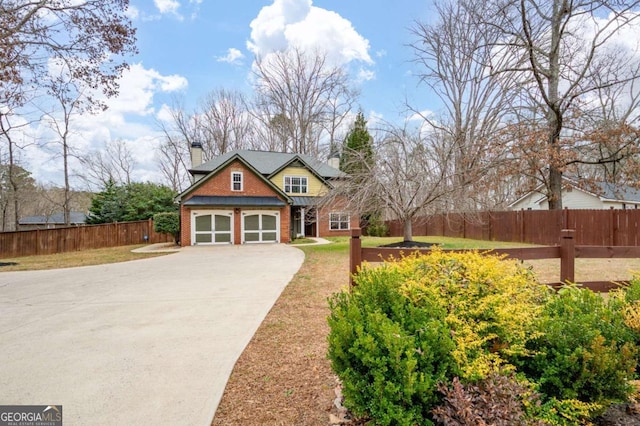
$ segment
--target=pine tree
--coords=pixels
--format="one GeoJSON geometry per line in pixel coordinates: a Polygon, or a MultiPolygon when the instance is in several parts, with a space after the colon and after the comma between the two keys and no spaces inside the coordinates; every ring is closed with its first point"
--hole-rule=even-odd
{"type": "Polygon", "coordinates": [[[367,171],[373,163],[374,157],[373,139],[369,133],[367,127],[367,122],[364,117],[364,114],[360,111],[357,115],[352,127],[345,139],[343,145],[342,155],[340,161],[340,169],[354,178],[365,175],[367,171]]]}

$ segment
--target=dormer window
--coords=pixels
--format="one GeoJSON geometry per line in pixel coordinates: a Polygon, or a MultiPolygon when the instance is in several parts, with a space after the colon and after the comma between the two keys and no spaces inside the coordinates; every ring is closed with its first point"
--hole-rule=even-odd
{"type": "Polygon", "coordinates": [[[243,191],[243,176],[242,172],[232,172],[231,175],[231,190],[234,191],[243,191]]]}
{"type": "Polygon", "coordinates": [[[308,192],[308,182],[307,177],[289,176],[284,176],[284,191],[287,193],[304,194],[308,192]]]}

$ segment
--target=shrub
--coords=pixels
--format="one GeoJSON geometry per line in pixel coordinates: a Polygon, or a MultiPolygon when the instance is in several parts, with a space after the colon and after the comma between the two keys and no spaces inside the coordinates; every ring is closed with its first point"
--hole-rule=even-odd
{"type": "Polygon", "coordinates": [[[529,359],[523,359],[521,363],[522,371],[533,381],[538,383],[540,391],[549,397],[554,397],[560,400],[575,399],[586,402],[600,402],[626,399],[632,390],[628,382],[635,372],[637,350],[635,345],[636,335],[625,323],[625,309],[628,305],[623,298],[613,295],[606,300],[593,292],[573,286],[563,287],[546,305],[538,322],[538,329],[543,333],[529,343],[529,347],[535,354],[529,359]]]}
{"type": "Polygon", "coordinates": [[[399,290],[416,304],[427,298],[435,298],[447,311],[445,321],[453,336],[455,347],[453,355],[465,381],[481,379],[491,372],[502,368],[513,369],[509,362],[513,357],[527,355],[526,343],[537,336],[535,321],[551,291],[546,287],[538,284],[530,271],[517,262],[476,252],[458,253],[445,253],[436,249],[428,256],[410,256],[397,263],[397,267],[410,270],[399,290]]]}
{"type": "Polygon", "coordinates": [[[525,407],[535,407],[540,405],[540,396],[524,384],[518,383],[513,375],[509,376],[496,373],[492,373],[476,384],[462,384],[458,378],[454,378],[451,387],[442,385],[438,388],[445,396],[443,405],[436,407],[433,411],[434,419],[441,424],[456,426],[476,425],[481,426],[492,425],[501,426],[543,425],[546,423],[528,417],[525,407]]]}
{"type": "Polygon", "coordinates": [[[438,402],[437,384],[459,376],[465,379],[479,379],[501,368],[512,368],[507,361],[509,357],[526,353],[525,345],[536,333],[532,326],[548,293],[546,287],[538,285],[528,271],[515,262],[476,253],[447,254],[435,249],[429,256],[413,255],[377,268],[364,267],[355,278],[356,286],[352,293],[339,293],[330,300],[329,358],[344,387],[345,405],[358,415],[369,415],[380,425],[429,424],[429,413],[438,402]]]}
{"type": "Polygon", "coordinates": [[[377,425],[400,425],[431,424],[434,418],[447,424],[533,424],[566,425],[587,424],[613,401],[626,399],[632,390],[628,381],[634,377],[640,338],[640,279],[635,279],[629,287],[613,292],[606,298],[576,286],[567,286],[556,292],[536,282],[530,271],[516,262],[477,253],[453,254],[434,249],[428,256],[413,255],[375,267],[365,265],[354,278],[356,285],[353,291],[336,294],[330,300],[329,356],[334,369],[343,382],[345,405],[357,415],[371,417],[377,425]]]}
{"type": "Polygon", "coordinates": [[[331,330],[329,336],[329,355],[333,368],[342,380],[345,405],[358,416],[372,416],[377,425],[430,425],[428,418],[429,412],[438,400],[436,384],[455,372],[455,365],[451,356],[453,345],[449,331],[444,324],[444,310],[438,305],[427,303],[417,306],[412,303],[398,291],[398,282],[388,277],[372,275],[366,280],[361,280],[357,288],[351,293],[339,293],[330,300],[331,313],[329,319],[331,330]]]}
{"type": "Polygon", "coordinates": [[[163,233],[167,233],[173,235],[176,243],[179,243],[180,219],[179,214],[175,212],[167,212],[165,213],[158,213],[153,216],[154,228],[155,232],[163,233]]]}
{"type": "Polygon", "coordinates": [[[388,225],[383,220],[380,213],[375,213],[370,215],[368,222],[366,226],[366,231],[368,236],[379,237],[384,237],[388,235],[389,229],[388,225]]]}

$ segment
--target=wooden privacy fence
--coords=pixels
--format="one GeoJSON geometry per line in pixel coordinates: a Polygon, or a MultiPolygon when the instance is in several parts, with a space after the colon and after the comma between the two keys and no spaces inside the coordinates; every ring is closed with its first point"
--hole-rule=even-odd
{"type": "Polygon", "coordinates": [[[150,219],[142,221],[114,223],[61,228],[0,233],[0,258],[18,257],[25,256],[50,254],[135,244],[169,242],[173,241],[172,235],[156,233],[153,228],[153,221],[150,219]]]}
{"type": "MultiPolygon", "coordinates": [[[[494,241],[517,242],[548,245],[555,245],[561,229],[574,229],[576,244],[583,245],[610,246],[640,246],[640,209],[566,210],[531,210],[446,214],[441,214],[418,218],[413,221],[413,236],[423,236],[427,235],[468,238],[494,241]]],[[[396,221],[388,221],[391,236],[403,236],[403,223],[396,221]]]]}
{"type": "MultiPolygon", "coordinates": [[[[552,286],[557,287],[567,282],[575,282],[575,258],[640,258],[640,247],[632,246],[598,246],[576,245],[575,236],[575,230],[564,229],[560,233],[560,237],[556,245],[539,247],[506,248],[486,250],[488,254],[505,255],[509,258],[524,260],[547,259],[560,259],[560,281],[553,283],[547,283],[552,286]]],[[[424,254],[428,254],[430,249],[396,248],[386,248],[382,247],[370,248],[363,248],[361,241],[361,229],[352,229],[350,243],[350,284],[353,285],[353,275],[357,272],[363,261],[378,262],[400,258],[405,254],[418,252],[424,254]]],[[[579,283],[583,286],[597,292],[606,292],[627,282],[588,281],[579,283]]],[[[444,252],[464,252],[473,250],[443,249],[444,252]]]]}

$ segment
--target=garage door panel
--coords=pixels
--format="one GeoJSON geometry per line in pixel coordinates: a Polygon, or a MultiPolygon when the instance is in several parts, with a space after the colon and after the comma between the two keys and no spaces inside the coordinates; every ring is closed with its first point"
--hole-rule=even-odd
{"type": "Polygon", "coordinates": [[[263,239],[264,241],[268,241],[277,242],[277,233],[275,232],[263,232],[263,239]]]}
{"type": "Polygon", "coordinates": [[[275,216],[267,215],[263,215],[262,220],[262,229],[265,230],[271,230],[275,231],[277,228],[276,218],[275,216]]]}
{"type": "Polygon", "coordinates": [[[216,233],[215,236],[215,243],[231,243],[231,234],[229,233],[216,233]]]}
{"type": "Polygon", "coordinates": [[[209,215],[201,215],[195,217],[195,220],[196,232],[208,232],[212,231],[212,227],[211,216],[209,215]]]}
{"type": "Polygon", "coordinates": [[[246,215],[245,218],[245,230],[250,231],[256,231],[260,229],[260,215],[254,214],[250,215],[246,215]]]}
{"type": "Polygon", "coordinates": [[[227,232],[231,231],[231,216],[215,215],[215,228],[216,232],[227,232]]]}

